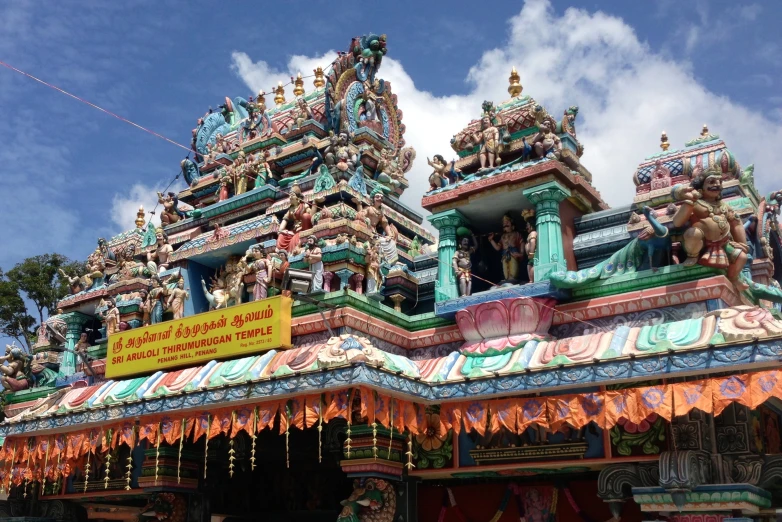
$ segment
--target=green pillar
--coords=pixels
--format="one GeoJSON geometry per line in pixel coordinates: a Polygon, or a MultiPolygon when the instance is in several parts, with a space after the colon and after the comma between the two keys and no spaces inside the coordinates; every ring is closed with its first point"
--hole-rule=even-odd
{"type": "Polygon", "coordinates": [[[523,195],[535,205],[536,215],[537,246],[535,255],[534,276],[535,281],[541,281],[548,278],[548,273],[566,270],[566,263],[564,255],[562,232],[562,225],[560,215],[560,203],[572,194],[568,189],[554,180],[541,185],[524,190],[523,195]]]}
{"type": "Polygon", "coordinates": [[[457,298],[458,292],[455,276],[452,269],[452,260],[457,248],[457,227],[469,225],[469,221],[458,210],[448,210],[443,212],[429,216],[428,219],[439,232],[438,249],[438,277],[435,288],[435,301],[439,302],[457,298]]]}
{"type": "Polygon", "coordinates": [[[76,370],[76,356],[74,352],[76,344],[78,343],[84,325],[89,319],[89,317],[79,312],[71,312],[60,316],[65,320],[67,327],[65,348],[70,351],[63,351],[58,377],[63,378],[68,377],[74,374],[76,370]]]}

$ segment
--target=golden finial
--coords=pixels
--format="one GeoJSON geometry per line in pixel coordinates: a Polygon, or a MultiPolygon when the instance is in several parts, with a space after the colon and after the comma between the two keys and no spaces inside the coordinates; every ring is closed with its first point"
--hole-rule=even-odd
{"type": "MultiPolygon", "coordinates": [[[[294,82],[294,89],[293,93],[295,97],[301,96],[305,94],[304,85],[303,79],[301,73],[299,72],[294,82]]],[[[293,77],[292,80],[293,82],[293,77]]]]}
{"type": "Polygon", "coordinates": [[[145,224],[145,214],[143,206],[144,205],[140,206],[138,210],[137,215],[135,222],[137,228],[139,229],[143,229],[145,224]]]}
{"type": "Polygon", "coordinates": [[[323,68],[319,66],[314,70],[315,75],[315,79],[314,79],[313,83],[316,89],[319,89],[325,86],[325,81],[323,68]]]}
{"type": "Polygon", "coordinates": [[[281,106],[286,102],[285,97],[285,93],[283,85],[281,81],[280,81],[274,92],[275,94],[274,101],[277,106],[281,106]]]}
{"type": "Polygon", "coordinates": [[[520,77],[514,65],[512,69],[509,79],[509,84],[508,91],[512,98],[518,97],[522,92],[523,88],[520,82],[520,77]]]}
{"type": "Polygon", "coordinates": [[[258,93],[256,101],[257,105],[264,105],[265,107],[265,96],[266,94],[264,90],[260,90],[258,93]]]}
{"type": "Polygon", "coordinates": [[[704,123],[702,129],[700,136],[705,138],[705,137],[709,136],[709,130],[707,124],[704,123]]]}
{"type": "Polygon", "coordinates": [[[663,130],[661,134],[660,141],[660,146],[663,151],[667,151],[669,147],[668,138],[666,132],[663,130]]]}

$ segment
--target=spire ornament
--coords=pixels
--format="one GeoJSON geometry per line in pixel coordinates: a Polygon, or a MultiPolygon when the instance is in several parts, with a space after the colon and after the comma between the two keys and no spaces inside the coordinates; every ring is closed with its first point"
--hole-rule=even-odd
{"type": "Polygon", "coordinates": [[[294,84],[294,88],[293,93],[295,97],[301,96],[305,94],[304,83],[301,73],[302,72],[298,72],[295,81],[292,77],[291,79],[294,84]]]}
{"type": "Polygon", "coordinates": [[[660,147],[663,151],[667,151],[669,148],[670,144],[669,144],[667,135],[665,131],[663,130],[661,134],[660,141],[660,147]]]}
{"type": "Polygon", "coordinates": [[[286,101],[284,88],[282,82],[280,81],[274,91],[275,96],[274,97],[274,101],[277,106],[283,105],[286,101]]]}
{"type": "Polygon", "coordinates": [[[317,90],[325,86],[326,82],[325,81],[323,68],[319,66],[314,70],[315,78],[313,81],[313,84],[317,90]]]}
{"type": "Polygon", "coordinates": [[[138,210],[137,212],[137,216],[135,222],[136,228],[139,229],[143,229],[146,221],[145,218],[145,212],[143,206],[144,205],[140,205],[138,210]]]}
{"type": "Polygon", "coordinates": [[[512,98],[515,98],[521,95],[523,87],[520,82],[520,77],[514,65],[510,74],[508,91],[512,98]]]}

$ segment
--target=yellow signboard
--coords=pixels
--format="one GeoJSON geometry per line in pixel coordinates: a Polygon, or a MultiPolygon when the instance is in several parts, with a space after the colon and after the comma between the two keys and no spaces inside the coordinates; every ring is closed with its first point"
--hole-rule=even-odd
{"type": "Polygon", "coordinates": [[[189,366],[215,359],[224,359],[284,347],[291,347],[291,299],[282,295],[233,307],[216,310],[181,319],[124,331],[111,335],[108,341],[108,352],[106,362],[106,379],[148,373],[167,368],[189,366]]]}

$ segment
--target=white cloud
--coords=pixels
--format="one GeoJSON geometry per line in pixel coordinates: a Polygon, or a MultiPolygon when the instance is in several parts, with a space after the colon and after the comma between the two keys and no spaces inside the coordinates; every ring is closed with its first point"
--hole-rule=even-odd
{"type": "Polygon", "coordinates": [[[120,233],[134,228],[137,215],[140,206],[143,206],[145,213],[145,217],[148,221],[152,216],[152,222],[156,227],[160,225],[160,207],[158,207],[154,216],[149,215],[149,211],[153,210],[157,204],[157,197],[156,193],[165,189],[164,185],[152,187],[139,183],[135,183],[127,192],[121,193],[116,193],[113,198],[110,212],[110,216],[114,233],[120,233]]]}
{"type": "MultiPolygon", "coordinates": [[[[703,123],[708,123],[710,130],[721,135],[742,165],[755,164],[756,181],[763,192],[774,189],[775,150],[766,144],[782,141],[782,127],[777,120],[710,91],[694,77],[687,63],[670,60],[640,41],[633,28],[619,18],[602,13],[572,8],[557,14],[547,0],[527,0],[519,14],[510,19],[508,40],[499,48],[487,50],[465,76],[469,91],[467,95],[437,96],[418,89],[402,64],[391,57],[385,58],[379,75],[391,82],[393,92],[397,94],[407,129],[406,142],[418,150],[418,158],[410,175],[411,187],[402,199],[419,209],[420,199],[426,189],[429,170],[424,159],[435,154],[451,155],[450,138],[480,113],[481,100],[507,100],[507,77],[512,66],[518,67],[525,94],[531,95],[558,118],[569,105],[579,104],[578,135],[586,150],[581,162],[593,173],[595,185],[609,204],[617,206],[630,204],[634,193],[632,175],[638,163],[659,149],[660,131],[666,129],[672,147],[682,146],[684,142],[697,136],[703,123]]],[[[233,70],[253,89],[285,79],[299,70],[309,71],[315,63],[329,63],[335,54],[310,59],[299,56],[291,58],[287,71],[275,71],[262,61],[253,62],[246,54],[237,52],[233,54],[233,70]]]]}

